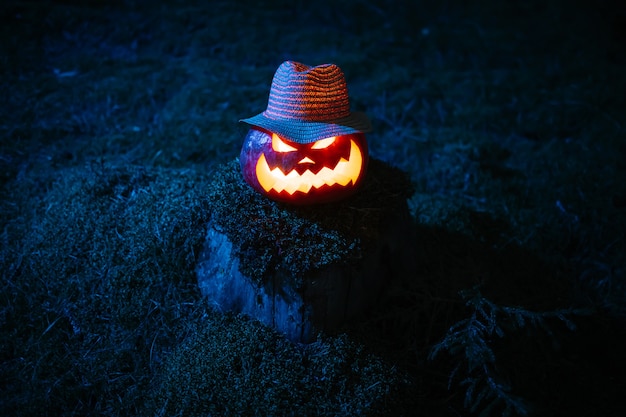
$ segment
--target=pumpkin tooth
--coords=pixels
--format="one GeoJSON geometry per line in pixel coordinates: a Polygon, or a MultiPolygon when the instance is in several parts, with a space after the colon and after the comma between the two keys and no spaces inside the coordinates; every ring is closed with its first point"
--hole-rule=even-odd
{"type": "MultiPolygon", "coordinates": [[[[298,173],[293,169],[288,175],[284,177],[284,181],[280,181],[282,186],[283,186],[285,191],[292,195],[296,190],[298,190],[302,182],[298,177],[300,177],[298,173]]],[[[282,174],[278,168],[278,174],[282,174]]]]}
{"type": "MultiPolygon", "coordinates": [[[[312,178],[312,186],[316,188],[320,188],[323,185],[328,183],[319,175],[314,175],[312,178]]],[[[306,171],[309,172],[311,171],[306,171]]]]}
{"type": "Polygon", "coordinates": [[[314,182],[316,181],[316,176],[311,171],[307,170],[302,174],[300,184],[297,190],[302,192],[305,193],[309,192],[312,187],[314,186],[314,182]]]}

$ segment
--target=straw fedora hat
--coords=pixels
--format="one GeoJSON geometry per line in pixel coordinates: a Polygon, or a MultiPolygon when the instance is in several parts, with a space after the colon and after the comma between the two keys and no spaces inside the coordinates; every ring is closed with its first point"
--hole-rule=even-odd
{"type": "Polygon", "coordinates": [[[370,119],[362,112],[351,112],[346,82],[342,71],[336,64],[325,64],[313,67],[293,61],[285,61],[278,68],[273,78],[266,110],[255,116],[239,121],[266,129],[294,142],[303,144],[311,143],[323,138],[356,133],[365,133],[371,131],[370,119]]]}

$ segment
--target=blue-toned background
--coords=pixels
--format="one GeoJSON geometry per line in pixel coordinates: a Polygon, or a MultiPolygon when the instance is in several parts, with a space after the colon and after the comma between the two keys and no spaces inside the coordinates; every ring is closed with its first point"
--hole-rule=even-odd
{"type": "Polygon", "coordinates": [[[417,1],[403,0],[291,1],[4,1],[0,11],[0,415],[183,415],[447,415],[617,416],[625,413],[626,272],[626,12],[619,1],[417,1]],[[414,271],[397,278],[375,308],[362,320],[306,346],[293,345],[268,328],[246,318],[215,313],[200,296],[193,273],[212,207],[206,196],[215,169],[237,157],[247,128],[236,121],[264,110],[274,70],[286,59],[310,64],[337,63],[346,75],[353,109],[368,113],[376,129],[368,137],[371,155],[409,173],[416,190],[408,201],[417,242],[412,259],[414,271]]]}

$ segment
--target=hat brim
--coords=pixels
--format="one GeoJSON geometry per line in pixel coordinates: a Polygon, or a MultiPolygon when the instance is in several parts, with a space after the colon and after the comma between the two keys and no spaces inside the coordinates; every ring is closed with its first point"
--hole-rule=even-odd
{"type": "Polygon", "coordinates": [[[327,137],[344,135],[356,133],[366,133],[372,130],[371,122],[367,116],[361,112],[351,112],[349,117],[340,119],[322,122],[313,122],[295,119],[276,119],[267,117],[263,112],[250,118],[242,119],[240,121],[251,125],[260,127],[275,133],[284,138],[291,141],[302,144],[311,143],[327,137]]]}

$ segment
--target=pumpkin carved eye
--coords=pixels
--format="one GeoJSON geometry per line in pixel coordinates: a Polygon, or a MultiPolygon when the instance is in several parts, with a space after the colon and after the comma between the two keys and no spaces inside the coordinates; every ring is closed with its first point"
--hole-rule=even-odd
{"type": "Polygon", "coordinates": [[[316,141],[312,146],[311,149],[323,149],[328,147],[335,142],[336,137],[332,136],[334,137],[330,137],[316,141]]]}
{"type": "Polygon", "coordinates": [[[297,150],[298,149],[286,143],[282,140],[280,138],[277,134],[273,133],[272,134],[272,149],[276,152],[285,153],[289,152],[293,152],[297,150]]]}

